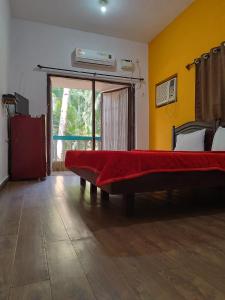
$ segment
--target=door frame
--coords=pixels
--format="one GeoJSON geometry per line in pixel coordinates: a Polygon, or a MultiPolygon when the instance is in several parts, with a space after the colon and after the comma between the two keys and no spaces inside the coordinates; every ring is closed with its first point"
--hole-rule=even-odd
{"type": "Polygon", "coordinates": [[[76,76],[62,75],[51,73],[47,73],[47,110],[46,133],[47,141],[46,146],[47,156],[47,175],[50,176],[51,174],[51,148],[52,142],[51,138],[52,128],[52,99],[51,92],[52,88],[51,81],[51,77],[55,77],[66,78],[77,80],[83,80],[92,82],[92,142],[92,149],[95,150],[95,103],[96,98],[95,93],[95,82],[103,82],[111,84],[120,85],[125,85],[128,89],[128,150],[131,150],[135,148],[135,89],[135,85],[130,83],[100,79],[87,78],[83,77],[76,76]]]}

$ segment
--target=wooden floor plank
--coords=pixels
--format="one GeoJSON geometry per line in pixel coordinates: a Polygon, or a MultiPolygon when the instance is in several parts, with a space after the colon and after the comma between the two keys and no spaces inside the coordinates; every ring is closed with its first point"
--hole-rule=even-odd
{"type": "MultiPolygon", "coordinates": [[[[82,197],[82,194],[80,190],[78,180],[76,180],[78,187],[72,189],[71,192],[71,186],[68,190],[64,188],[67,181],[71,182],[70,178],[74,176],[67,176],[66,180],[61,176],[57,177],[57,186],[56,188],[54,182],[51,182],[51,190],[56,193],[57,197],[55,197],[55,202],[56,208],[59,214],[66,229],[68,235],[71,240],[75,240],[77,239],[91,237],[93,233],[89,229],[87,225],[83,220],[78,211],[78,207],[82,206],[84,202],[80,201],[82,197]]],[[[86,202],[87,208],[91,206],[90,202],[86,202]]]]}
{"type": "Polygon", "coordinates": [[[22,212],[21,221],[20,220],[19,236],[22,236],[30,238],[33,237],[37,237],[42,238],[43,236],[43,231],[41,219],[41,211],[37,208],[27,208],[25,207],[22,212]],[[29,223],[29,227],[28,225],[29,223]]]}
{"type": "Polygon", "coordinates": [[[95,298],[88,281],[87,280],[70,241],[61,241],[57,242],[47,242],[47,255],[49,267],[53,299],[59,299],[57,300],[66,299],[70,300],[75,299],[94,300],[95,298]]]}
{"type": "Polygon", "coordinates": [[[8,188],[7,187],[8,193],[8,195],[3,189],[3,194],[0,198],[0,235],[16,235],[18,231],[19,223],[21,214],[21,210],[23,202],[23,198],[22,195],[16,194],[16,192],[12,191],[8,188]]]}
{"type": "MultiPolygon", "coordinates": [[[[13,286],[27,285],[33,283],[48,280],[49,278],[45,247],[40,210],[36,206],[36,208],[23,206],[18,234],[17,246],[16,251],[15,259],[13,269],[13,286]]],[[[32,192],[33,198],[38,198],[38,191],[35,184],[33,190],[31,186],[30,189],[32,192]]],[[[29,193],[24,195],[25,202],[29,193]]]]}
{"type": "MultiPolygon", "coordinates": [[[[202,297],[198,296],[199,299],[204,299],[205,295],[202,291],[205,291],[207,295],[211,296],[216,294],[221,296],[221,292],[219,290],[219,283],[214,287],[209,283],[205,277],[201,278],[201,274],[196,274],[192,277],[192,270],[184,275],[183,267],[174,260],[168,261],[167,256],[167,252],[176,253],[178,248],[181,253],[187,253],[188,244],[184,244],[183,247],[179,244],[179,240],[183,241],[182,234],[179,236],[175,230],[170,231],[170,227],[165,225],[164,232],[162,229],[162,222],[155,224],[151,224],[151,229],[147,224],[139,226],[137,232],[137,238],[135,239],[135,243],[130,242],[130,246],[136,247],[142,257],[140,260],[145,257],[143,268],[147,268],[147,270],[151,270],[158,269],[158,272],[166,279],[170,279],[176,283],[176,289],[179,288],[179,292],[189,299],[191,297],[188,293],[195,291],[195,294],[201,293],[202,297]],[[153,242],[161,249],[156,252],[152,246],[151,246],[153,242]],[[205,288],[198,291],[198,285],[205,288]],[[146,245],[144,248],[143,244],[143,240],[146,245]],[[181,286],[177,285],[180,281],[181,286]],[[148,234],[147,228],[150,229],[148,234]],[[150,241],[150,247],[148,246],[150,241]],[[198,283],[197,285],[192,283],[198,283]]],[[[136,228],[132,228],[130,232],[135,232],[136,228]]],[[[189,246],[189,251],[194,251],[190,248],[189,246]]],[[[224,263],[224,259],[219,263],[224,263]]],[[[213,257],[213,253],[211,253],[211,257],[213,257]]],[[[192,258],[190,254],[190,262],[192,258]]],[[[195,263],[197,266],[197,262],[195,259],[195,263]]],[[[204,264],[208,264],[206,260],[204,264]]],[[[124,235],[125,239],[126,241],[126,235],[124,235]]],[[[128,244],[129,240],[127,240],[128,244]]]]}
{"type": "Polygon", "coordinates": [[[131,285],[127,282],[125,278],[118,270],[112,259],[105,254],[100,246],[94,238],[87,239],[73,242],[73,245],[87,277],[98,300],[99,299],[139,299],[137,294],[131,285]]]}
{"type": "MultiPolygon", "coordinates": [[[[166,299],[170,298],[177,299],[184,299],[180,293],[166,280],[161,276],[154,266],[151,266],[151,273],[148,268],[143,268],[143,259],[147,260],[147,252],[145,256],[139,256],[137,247],[132,247],[138,242],[140,247],[144,247],[143,246],[142,240],[136,235],[134,231],[127,228],[116,228],[108,230],[102,230],[101,232],[97,232],[96,234],[98,238],[103,244],[107,252],[113,259],[118,269],[122,272],[124,276],[127,280],[133,287],[140,298],[141,299],[166,299]],[[122,251],[121,248],[125,248],[126,251],[122,251]],[[125,243],[127,247],[123,247],[125,243]],[[163,289],[160,287],[163,286],[163,289]]],[[[150,256],[159,251],[159,249],[152,245],[148,247],[148,255],[150,256]]]]}
{"type": "Polygon", "coordinates": [[[46,211],[42,213],[42,221],[43,231],[45,238],[45,240],[50,242],[68,240],[69,238],[65,227],[60,216],[57,211],[54,207],[44,210],[46,211]]]}
{"type": "Polygon", "coordinates": [[[43,239],[40,237],[35,237],[23,235],[18,237],[17,249],[13,269],[13,285],[17,286],[20,285],[24,285],[36,282],[47,280],[49,279],[48,269],[47,265],[46,256],[43,239]]]}
{"type": "MultiPolygon", "coordinates": [[[[183,269],[194,275],[198,278],[198,283],[200,278],[205,287],[206,285],[205,291],[211,295],[211,297],[216,297],[221,298],[225,292],[223,283],[225,279],[224,274],[224,269],[223,265],[225,260],[221,256],[220,264],[215,264],[214,257],[215,253],[211,251],[211,255],[206,256],[205,254],[207,250],[206,244],[202,243],[198,248],[196,243],[193,242],[191,232],[198,235],[198,232],[192,232],[188,225],[185,231],[185,221],[178,224],[181,226],[182,230],[179,231],[179,226],[174,227],[170,231],[171,223],[169,227],[164,226],[157,224],[158,234],[162,237],[167,235],[170,240],[170,246],[173,242],[175,247],[168,247],[168,251],[165,251],[165,257],[171,258],[170,267],[174,264],[178,266],[179,269],[183,269]],[[191,239],[187,240],[187,233],[187,231],[191,239]],[[210,273],[213,272],[214,276],[212,279],[210,273]]],[[[164,270],[166,270],[166,260],[164,259],[164,270]]],[[[155,260],[157,263],[159,256],[155,260]]],[[[156,244],[158,239],[155,239],[156,244]]],[[[177,273],[182,275],[182,272],[177,273]]],[[[177,226],[177,221],[175,221],[175,222],[177,226]]],[[[201,236],[199,232],[199,237],[201,236]]]]}
{"type": "Polygon", "coordinates": [[[0,300],[8,300],[9,294],[9,288],[8,287],[6,288],[0,288],[0,300]]]}
{"type": "Polygon", "coordinates": [[[52,298],[51,293],[50,282],[48,281],[42,281],[44,282],[40,282],[28,285],[16,287],[11,289],[10,294],[9,300],[51,300],[52,298]]]}
{"type": "MultiPolygon", "coordinates": [[[[135,263],[138,275],[144,274],[141,281],[146,287],[151,286],[146,281],[149,276],[149,271],[150,269],[152,274],[154,271],[154,280],[161,283],[165,288],[163,289],[175,297],[176,293],[178,298],[182,296],[186,299],[191,299],[195,297],[198,299],[205,299],[205,295],[213,291],[214,292],[212,287],[200,278],[189,273],[184,270],[177,264],[167,258],[161,248],[157,248],[142,236],[141,231],[135,234],[135,230],[132,228],[124,230],[120,227],[120,236],[124,231],[124,241],[126,241],[129,247],[133,247],[136,251],[136,257],[128,258],[114,258],[119,268],[124,265],[124,272],[126,276],[130,276],[131,272],[127,272],[131,261],[133,260],[133,264],[135,263]],[[205,287],[200,289],[199,286],[205,287]],[[129,239],[125,239],[127,235],[129,239]]],[[[153,297],[158,298],[155,294],[153,297]]],[[[158,246],[162,245],[160,242],[158,246]]]]}
{"type": "Polygon", "coordinates": [[[221,202],[215,205],[214,193],[199,193],[175,191],[169,206],[165,193],[156,193],[137,196],[136,204],[137,216],[129,220],[121,214],[122,199],[119,195],[111,197],[106,207],[102,207],[99,190],[95,199],[90,199],[88,183],[86,189],[80,189],[78,176],[50,176],[46,181],[10,182],[0,193],[0,300],[29,299],[83,300],[134,299],[174,300],[178,299],[197,300],[225,300],[225,205],[221,202]]]}
{"type": "Polygon", "coordinates": [[[17,237],[18,236],[0,236],[0,289],[6,286],[10,286],[10,285],[12,278],[12,270],[15,252],[17,237]]]}
{"type": "Polygon", "coordinates": [[[185,223],[181,225],[174,222],[170,222],[170,226],[168,231],[168,227],[164,224],[160,224],[160,227],[167,232],[168,236],[172,239],[175,235],[179,245],[183,245],[185,249],[189,251],[197,254],[209,261],[221,267],[225,260],[225,242],[216,236],[209,233],[208,228],[205,228],[205,225],[201,226],[198,221],[193,222],[192,218],[189,218],[185,223]],[[198,224],[198,226],[195,225],[198,224]]]}

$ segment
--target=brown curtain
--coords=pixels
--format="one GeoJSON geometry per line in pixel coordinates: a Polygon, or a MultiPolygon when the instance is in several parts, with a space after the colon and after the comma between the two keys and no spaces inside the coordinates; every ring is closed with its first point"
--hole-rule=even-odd
{"type": "Polygon", "coordinates": [[[210,53],[203,54],[200,58],[195,61],[196,65],[196,97],[195,101],[196,105],[196,120],[203,121],[211,121],[217,119],[221,119],[225,120],[225,42],[223,42],[220,47],[215,48],[211,49],[210,53]]]}

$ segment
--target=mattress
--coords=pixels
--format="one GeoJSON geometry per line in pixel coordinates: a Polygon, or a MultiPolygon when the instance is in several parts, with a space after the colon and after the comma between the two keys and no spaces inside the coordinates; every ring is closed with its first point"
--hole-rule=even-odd
{"type": "Polygon", "coordinates": [[[189,152],[181,151],[183,152],[173,151],[137,151],[67,151],[65,161],[66,167],[71,170],[78,169],[85,169],[94,173],[97,175],[96,185],[100,187],[111,183],[134,178],[153,173],[174,172],[189,172],[196,171],[203,172],[219,170],[220,171],[225,171],[225,152],[189,152]]]}

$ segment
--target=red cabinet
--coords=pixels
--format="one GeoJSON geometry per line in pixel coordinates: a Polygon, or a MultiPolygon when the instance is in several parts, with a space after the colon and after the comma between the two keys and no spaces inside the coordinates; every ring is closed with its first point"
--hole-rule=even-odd
{"type": "Polygon", "coordinates": [[[17,115],[17,116],[11,117],[10,122],[10,175],[12,180],[33,179],[42,179],[46,177],[46,146],[45,123],[45,116],[35,118],[28,116],[17,115]]]}

